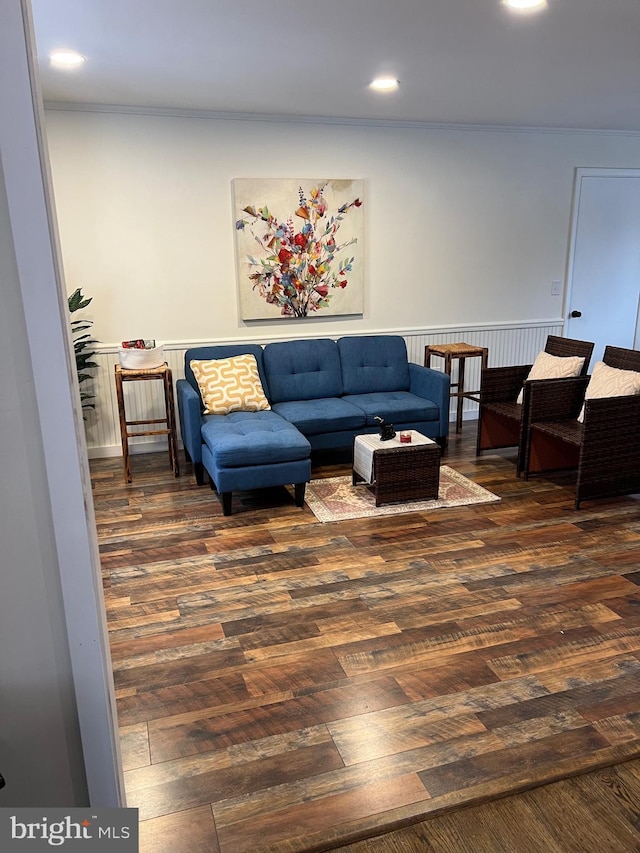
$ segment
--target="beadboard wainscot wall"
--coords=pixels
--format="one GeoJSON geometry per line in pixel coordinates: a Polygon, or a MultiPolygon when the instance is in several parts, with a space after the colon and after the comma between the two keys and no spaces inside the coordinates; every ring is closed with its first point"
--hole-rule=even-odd
{"type": "MultiPolygon", "coordinates": [[[[548,334],[562,334],[562,322],[550,322],[543,324],[531,324],[526,326],[478,327],[418,331],[386,330],[367,334],[401,334],[406,341],[409,360],[419,364],[423,363],[425,345],[463,341],[470,344],[489,347],[489,366],[530,363],[544,346],[548,334]]],[[[99,366],[94,372],[95,378],[91,391],[95,394],[95,410],[87,413],[86,428],[89,457],[121,455],[121,442],[114,376],[114,368],[118,361],[118,347],[99,346],[96,360],[99,366]]],[[[160,418],[164,416],[164,402],[162,381],[150,382],[127,382],[123,384],[126,411],[128,420],[160,418]]],[[[190,347],[220,344],[247,343],[248,338],[240,340],[214,340],[164,343],[165,359],[172,371],[174,383],[184,376],[184,353],[190,347]]],[[[164,450],[167,446],[166,438],[144,436],[129,438],[129,449],[132,454],[164,450]]],[[[465,388],[476,391],[480,381],[480,359],[467,359],[465,373],[465,388]]],[[[477,403],[464,399],[463,418],[477,418],[477,403]]],[[[251,342],[264,344],[293,337],[281,335],[251,339],[251,342]]],[[[431,365],[436,369],[443,369],[443,360],[433,356],[431,365]]],[[[455,401],[451,401],[450,419],[455,421],[455,401]]],[[[454,359],[452,381],[457,380],[457,360],[454,359]]],[[[295,337],[313,337],[307,334],[295,337]]],[[[333,339],[336,335],[324,335],[333,339]]]]}
{"type": "MultiPolygon", "coordinates": [[[[412,360],[422,364],[424,344],[461,340],[488,347],[490,364],[526,363],[534,359],[550,332],[563,334],[566,295],[553,295],[552,281],[565,282],[576,168],[640,168],[640,133],[362,121],[311,117],[243,116],[151,109],[47,104],[46,129],[67,292],[79,287],[93,299],[84,316],[94,321],[93,336],[100,342],[95,390],[97,406],[85,424],[91,454],[121,452],[112,376],[119,342],[134,338],[154,338],[163,345],[175,379],[181,377],[184,350],[194,344],[235,343],[382,333],[403,334],[412,360]],[[242,321],[238,308],[232,180],[236,178],[364,179],[364,309],[362,315],[242,321]]],[[[158,412],[160,383],[125,383],[132,413],[139,405],[140,419],[158,412]]],[[[155,449],[159,444],[152,437],[131,440],[135,450],[155,449]]],[[[479,360],[469,360],[468,388],[478,381],[479,360]]],[[[474,403],[465,402],[465,415],[474,415],[474,403]]],[[[292,211],[273,211],[285,219],[292,211]]]]}

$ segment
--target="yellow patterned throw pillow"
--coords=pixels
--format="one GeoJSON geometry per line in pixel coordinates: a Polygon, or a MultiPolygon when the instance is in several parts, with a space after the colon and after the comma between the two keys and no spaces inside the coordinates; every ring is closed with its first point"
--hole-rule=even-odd
{"type": "MultiPolygon", "coordinates": [[[[621,396],[630,396],[640,394],[640,372],[621,369],[611,367],[598,360],[595,365],[585,393],[585,399],[601,398],[621,396]]],[[[578,417],[578,421],[582,422],[584,418],[584,405],[578,417]]]]}
{"type": "Polygon", "coordinates": [[[255,355],[247,354],[224,359],[208,360],[190,360],[190,366],[198,384],[204,407],[204,414],[225,415],[234,412],[243,411],[254,412],[271,409],[260,380],[255,355]]]}

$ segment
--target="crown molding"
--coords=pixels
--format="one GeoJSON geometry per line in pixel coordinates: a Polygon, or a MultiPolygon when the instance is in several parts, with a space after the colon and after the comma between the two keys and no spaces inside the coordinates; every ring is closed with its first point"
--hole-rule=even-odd
{"type": "Polygon", "coordinates": [[[95,113],[193,118],[201,120],[315,124],[353,126],[451,131],[470,131],[516,133],[570,134],[589,134],[613,136],[640,136],[640,129],[622,129],[588,128],[445,122],[349,117],[256,113],[160,107],[153,107],[75,102],[44,101],[44,108],[48,111],[85,112],[95,113]]]}

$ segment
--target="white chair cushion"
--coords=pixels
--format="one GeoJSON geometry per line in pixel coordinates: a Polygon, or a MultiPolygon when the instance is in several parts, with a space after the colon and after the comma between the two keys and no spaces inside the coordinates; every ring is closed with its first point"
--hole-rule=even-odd
{"type": "MultiPolygon", "coordinates": [[[[554,356],[546,352],[542,351],[537,356],[526,380],[554,379],[574,377],[579,375],[584,365],[584,357],[578,356],[570,356],[562,357],[554,356]]],[[[522,404],[523,400],[523,390],[521,390],[517,399],[517,403],[522,404]]]]}
{"type": "MultiPolygon", "coordinates": [[[[640,372],[620,369],[611,367],[598,360],[595,365],[585,393],[585,399],[602,398],[621,396],[628,396],[640,394],[640,372]]],[[[577,420],[583,422],[584,418],[584,404],[577,420]]]]}

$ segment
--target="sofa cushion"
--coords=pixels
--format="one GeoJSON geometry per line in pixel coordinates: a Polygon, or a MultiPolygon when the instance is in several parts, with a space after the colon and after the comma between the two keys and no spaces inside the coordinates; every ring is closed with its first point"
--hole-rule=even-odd
{"type": "Polygon", "coordinates": [[[207,417],[201,429],[202,439],[215,456],[218,467],[244,467],[252,465],[262,465],[299,460],[308,458],[311,449],[309,443],[294,426],[272,411],[251,412],[238,412],[227,415],[215,415],[207,417]]]}
{"type": "Polygon", "coordinates": [[[285,401],[306,400],[339,396],[343,393],[339,354],[335,341],[327,339],[313,339],[311,340],[298,340],[266,344],[264,351],[264,363],[268,378],[271,402],[277,403],[285,401]]]}
{"type": "Polygon", "coordinates": [[[314,435],[345,430],[356,430],[364,427],[366,422],[365,414],[361,409],[342,398],[324,398],[316,400],[290,401],[273,404],[273,411],[285,418],[306,435],[314,435]]]}
{"type": "Polygon", "coordinates": [[[410,387],[410,378],[405,340],[399,336],[378,335],[374,336],[344,337],[338,340],[337,344],[340,354],[344,394],[364,394],[372,392],[408,391],[410,387]]]}
{"type": "Polygon", "coordinates": [[[202,400],[204,414],[214,414],[223,415],[239,411],[256,412],[269,409],[270,405],[264,393],[260,379],[256,360],[254,354],[244,354],[229,358],[205,360],[191,359],[190,366],[196,379],[202,400]]]}
{"type": "Polygon", "coordinates": [[[342,399],[351,403],[361,409],[365,413],[367,426],[377,425],[374,419],[377,415],[392,423],[411,423],[438,420],[440,415],[438,407],[435,403],[404,391],[391,391],[354,395],[347,395],[342,399]]]}

